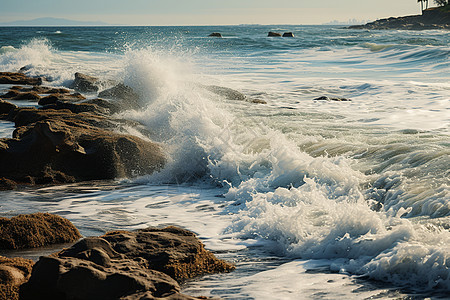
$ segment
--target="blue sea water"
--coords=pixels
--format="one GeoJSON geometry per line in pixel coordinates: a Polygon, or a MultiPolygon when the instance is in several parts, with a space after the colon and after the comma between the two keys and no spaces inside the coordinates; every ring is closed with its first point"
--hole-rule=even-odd
{"type": "MultiPolygon", "coordinates": [[[[76,71],[103,78],[123,81],[140,95],[141,110],[123,112],[120,117],[136,120],[148,127],[167,154],[168,162],[162,172],[138,178],[57,186],[30,188],[1,192],[0,216],[8,216],[39,211],[48,211],[69,218],[86,237],[115,229],[132,229],[150,226],[178,225],[196,232],[210,250],[237,265],[236,272],[206,276],[184,284],[184,292],[193,295],[217,296],[228,299],[273,299],[275,290],[279,299],[305,299],[448,298],[450,291],[450,199],[449,191],[450,53],[448,31],[386,31],[352,30],[334,26],[243,25],[237,26],[141,27],[0,27],[0,71],[14,71],[28,65],[28,74],[47,77],[52,86],[69,86],[76,71]],[[208,85],[227,87],[268,104],[231,100],[204,89],[208,85]],[[295,38],[268,38],[268,31],[294,32],[295,38]],[[352,101],[333,101],[313,100],[321,96],[348,98],[352,101]],[[221,32],[224,38],[207,37],[211,32],[221,32]]],[[[14,128],[10,123],[1,122],[0,137],[10,137],[14,128]]],[[[128,134],[139,134],[130,127],[128,134]]],[[[33,103],[15,103],[21,105],[37,105],[33,103]]]]}

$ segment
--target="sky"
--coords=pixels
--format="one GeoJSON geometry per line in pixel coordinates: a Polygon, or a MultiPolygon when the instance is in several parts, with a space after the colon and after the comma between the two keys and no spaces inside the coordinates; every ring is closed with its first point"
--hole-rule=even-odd
{"type": "Polygon", "coordinates": [[[346,21],[350,19],[365,20],[373,20],[393,16],[402,16],[420,13],[420,6],[416,0],[378,0],[374,1],[362,0],[344,0],[338,1],[326,0],[186,0],[0,0],[0,23],[21,20],[29,20],[44,17],[63,18],[80,21],[102,21],[110,24],[131,25],[217,25],[240,24],[323,24],[334,20],[341,21],[346,21]]]}

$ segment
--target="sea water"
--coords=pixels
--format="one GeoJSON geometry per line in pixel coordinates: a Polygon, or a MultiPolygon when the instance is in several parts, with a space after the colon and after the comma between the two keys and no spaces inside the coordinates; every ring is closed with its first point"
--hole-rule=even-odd
{"type": "MultiPolygon", "coordinates": [[[[192,280],[184,285],[184,293],[235,299],[307,299],[450,298],[450,201],[449,190],[450,52],[448,31],[384,31],[352,30],[331,26],[243,25],[239,26],[138,27],[0,27],[0,71],[15,71],[27,65],[27,74],[47,77],[51,86],[68,86],[76,72],[124,82],[139,94],[141,109],[126,111],[117,116],[138,121],[148,127],[153,140],[161,144],[168,158],[165,168],[157,173],[137,178],[43,187],[29,187],[1,192],[0,215],[8,217],[22,213],[51,212],[66,217],[76,225],[84,236],[98,235],[110,230],[175,225],[192,230],[218,256],[236,264],[236,271],[228,274],[215,274],[192,280]],[[265,104],[228,99],[203,88],[209,85],[231,88],[265,104]],[[294,32],[295,38],[268,38],[268,31],[294,32]],[[313,100],[322,96],[351,99],[347,101],[313,100]],[[224,38],[209,38],[210,32],[221,32],[224,38]]],[[[0,122],[0,137],[10,137],[14,128],[11,123],[0,122]]],[[[128,134],[140,134],[129,127],[128,134]]]]}

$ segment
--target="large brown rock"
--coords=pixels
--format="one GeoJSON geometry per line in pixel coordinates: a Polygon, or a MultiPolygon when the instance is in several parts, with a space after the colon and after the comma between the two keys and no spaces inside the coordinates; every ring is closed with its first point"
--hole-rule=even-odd
{"type": "Polygon", "coordinates": [[[82,112],[91,110],[98,112],[98,107],[94,104],[87,104],[61,103],[63,109],[46,109],[24,108],[12,110],[8,115],[8,119],[14,121],[17,128],[14,132],[12,139],[0,139],[0,177],[4,177],[18,182],[44,184],[49,183],[60,183],[100,179],[109,179],[129,177],[148,174],[160,169],[164,164],[165,158],[159,145],[150,141],[134,136],[116,133],[112,130],[117,127],[118,123],[94,113],[82,112]]]}
{"type": "Polygon", "coordinates": [[[52,257],[41,257],[34,267],[30,281],[22,286],[20,295],[23,300],[57,299],[62,300],[69,299],[86,300],[121,299],[125,300],[150,299],[198,299],[180,294],[180,286],[175,279],[180,280],[207,273],[233,270],[233,266],[214,257],[212,253],[204,249],[203,245],[192,232],[174,227],[169,227],[164,229],[149,228],[133,232],[121,231],[109,233],[101,237],[94,237],[83,239],[71,247],[60,252],[52,257]]]}
{"type": "Polygon", "coordinates": [[[0,84],[14,84],[35,85],[41,85],[42,83],[42,79],[40,78],[33,78],[28,76],[21,73],[5,72],[0,72],[0,84]]]}
{"type": "Polygon", "coordinates": [[[163,229],[153,228],[142,229],[132,232],[123,232],[119,231],[106,234],[102,238],[109,242],[114,250],[118,253],[122,254],[131,259],[143,258],[150,269],[161,271],[178,280],[183,280],[205,274],[210,273],[232,271],[234,266],[216,258],[213,254],[205,249],[203,244],[196,238],[195,234],[190,231],[172,226],[163,229]]]}
{"type": "Polygon", "coordinates": [[[0,300],[15,300],[19,299],[19,287],[29,279],[31,274],[32,267],[35,263],[31,260],[22,258],[8,258],[0,256],[0,300]]]}
{"type": "Polygon", "coordinates": [[[72,242],[77,240],[82,236],[71,222],[66,219],[59,216],[47,213],[34,213],[36,214],[20,215],[11,218],[11,219],[0,217],[0,249],[12,249],[35,248],[53,244],[72,242]]]}

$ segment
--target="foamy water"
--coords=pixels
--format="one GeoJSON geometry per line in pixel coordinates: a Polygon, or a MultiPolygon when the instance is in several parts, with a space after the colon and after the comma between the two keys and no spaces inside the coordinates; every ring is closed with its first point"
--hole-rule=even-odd
{"type": "MultiPolygon", "coordinates": [[[[85,37],[86,45],[74,41],[69,45],[66,36],[76,37],[77,33],[62,29],[60,34],[26,31],[30,42],[0,45],[1,71],[13,71],[25,65],[30,65],[29,75],[43,75],[53,80],[48,85],[66,86],[76,70],[103,78],[123,81],[140,95],[141,110],[122,112],[120,116],[142,122],[152,133],[152,139],[162,143],[169,162],[161,172],[136,179],[4,192],[1,213],[6,216],[37,211],[49,211],[66,217],[76,224],[84,235],[95,235],[114,229],[127,229],[174,224],[195,231],[208,247],[224,258],[235,262],[238,270],[229,274],[212,275],[187,284],[184,290],[194,295],[213,295],[235,299],[271,299],[275,289],[283,299],[309,298],[314,299],[380,298],[445,296],[450,290],[450,250],[449,142],[450,100],[448,34],[444,32],[353,31],[326,27],[285,27],[277,30],[295,31],[295,39],[273,39],[265,37],[270,27],[90,28],[78,34],[85,37]],[[226,99],[203,88],[209,84],[233,88],[251,98],[267,101],[265,105],[226,99]],[[349,98],[344,102],[313,100],[321,96],[349,98]],[[223,31],[224,39],[204,38],[209,31],[223,31]],[[99,44],[87,44],[103,34],[112,38],[99,44]]],[[[11,124],[0,123],[0,134],[4,137],[11,133],[11,124]]]]}

